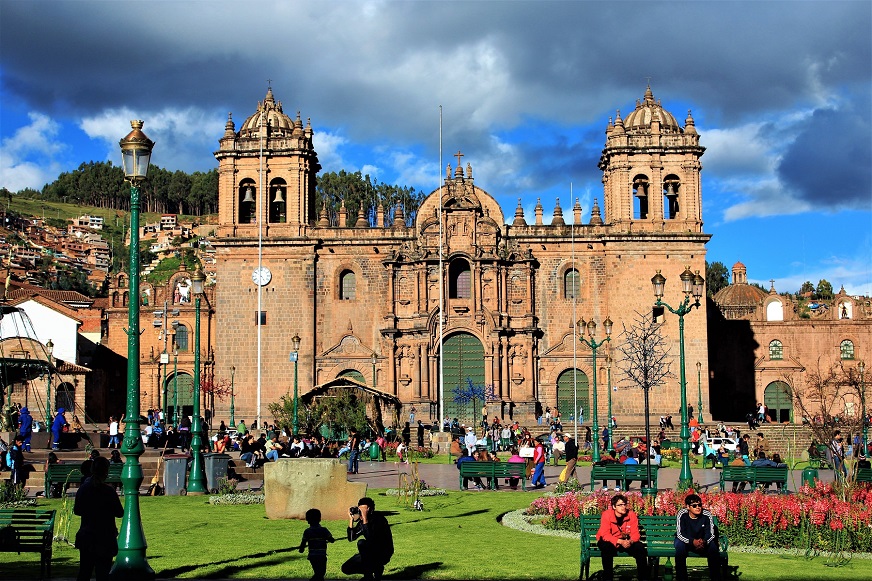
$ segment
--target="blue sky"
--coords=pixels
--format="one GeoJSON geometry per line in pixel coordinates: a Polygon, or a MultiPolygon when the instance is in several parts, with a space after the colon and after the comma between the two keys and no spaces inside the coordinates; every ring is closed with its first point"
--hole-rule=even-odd
{"type": "Polygon", "coordinates": [[[609,116],[630,113],[649,81],[655,96],[680,121],[691,108],[706,154],[702,157],[705,231],[714,235],[708,246],[708,260],[746,264],[750,281],[795,292],[803,281],[825,279],[855,295],[872,293],[872,1],[788,2],[405,2],[153,1],[146,9],[134,2],[0,0],[0,185],[13,191],[40,187],[85,161],[119,159],[118,140],[129,132],[129,119],[144,119],[146,132],[157,144],[152,161],[169,170],[209,170],[229,111],[239,126],[265,96],[268,78],[286,113],[312,119],[316,148],[325,171],[360,170],[382,181],[433,191],[458,148],[472,165],[477,184],[497,198],[510,221],[519,197],[529,220],[540,197],[548,220],[557,197],[569,219],[574,196],[579,198],[586,220],[595,196],[602,203],[601,174],[597,167],[609,116]],[[443,159],[439,159],[439,105],[443,107],[443,159]]]}

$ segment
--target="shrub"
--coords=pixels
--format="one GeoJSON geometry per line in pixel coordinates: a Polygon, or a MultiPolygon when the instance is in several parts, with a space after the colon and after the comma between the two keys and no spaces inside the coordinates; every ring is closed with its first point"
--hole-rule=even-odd
{"type": "Polygon", "coordinates": [[[240,505],[265,504],[265,498],[263,494],[243,493],[236,493],[234,494],[214,495],[209,497],[209,501],[211,505],[240,505]]]}

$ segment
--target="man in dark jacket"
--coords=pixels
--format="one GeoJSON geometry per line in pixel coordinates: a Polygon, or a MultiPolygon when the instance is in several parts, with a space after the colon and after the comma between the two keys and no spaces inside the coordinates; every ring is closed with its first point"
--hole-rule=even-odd
{"type": "Polygon", "coordinates": [[[363,580],[377,581],[381,579],[385,568],[391,559],[394,551],[392,535],[388,521],[382,514],[375,512],[375,505],[373,499],[365,497],[358,500],[358,506],[349,509],[349,522],[347,530],[347,537],[350,542],[358,538],[358,554],[354,555],[343,564],[341,569],[344,575],[363,574],[363,580]]]}
{"type": "Polygon", "coordinates": [[[123,516],[123,508],[114,487],[105,484],[109,469],[109,460],[99,456],[92,464],[92,475],[83,482],[76,494],[73,513],[82,517],[80,527],[76,535],[75,547],[80,550],[80,560],[79,579],[90,579],[92,571],[95,571],[97,580],[107,579],[114,556],[118,554],[116,519],[123,516]]]}
{"type": "Polygon", "coordinates": [[[568,481],[571,477],[575,476],[575,472],[578,455],[578,447],[574,439],[568,433],[564,435],[566,464],[565,473],[565,480],[568,481]]]}
{"type": "Polygon", "coordinates": [[[690,494],[685,499],[685,507],[678,512],[676,522],[676,533],[674,542],[675,552],[675,569],[677,581],[688,581],[686,562],[688,552],[693,552],[699,555],[707,557],[709,578],[713,581],[721,581],[721,563],[718,536],[712,515],[709,511],[703,509],[701,498],[695,494],[690,494]]]}

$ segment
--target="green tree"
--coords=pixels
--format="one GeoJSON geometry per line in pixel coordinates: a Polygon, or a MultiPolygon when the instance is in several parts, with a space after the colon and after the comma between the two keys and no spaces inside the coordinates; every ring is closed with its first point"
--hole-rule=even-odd
{"type": "Polygon", "coordinates": [[[821,279],[818,284],[816,290],[817,297],[821,299],[832,299],[834,295],[832,284],[825,279],[821,279]]]}
{"type": "Polygon", "coordinates": [[[705,274],[706,280],[707,293],[709,297],[714,296],[718,291],[729,285],[729,274],[727,268],[722,262],[716,261],[712,263],[706,262],[705,274]]]}
{"type": "Polygon", "coordinates": [[[801,286],[798,293],[800,295],[804,295],[807,293],[814,293],[815,289],[814,285],[809,281],[805,281],[801,286]]]}
{"type": "Polygon", "coordinates": [[[326,203],[329,218],[332,225],[349,226],[354,225],[359,227],[373,225],[376,218],[376,209],[381,204],[384,208],[387,224],[391,223],[398,205],[403,207],[407,225],[413,223],[417,211],[425,195],[413,188],[381,183],[367,175],[363,175],[360,171],[352,173],[341,171],[324,173],[318,177],[316,188],[316,214],[320,215],[322,209],[326,203]],[[343,201],[347,214],[347,224],[338,224],[338,214],[343,201]],[[367,224],[356,224],[358,211],[362,206],[367,224]]]}

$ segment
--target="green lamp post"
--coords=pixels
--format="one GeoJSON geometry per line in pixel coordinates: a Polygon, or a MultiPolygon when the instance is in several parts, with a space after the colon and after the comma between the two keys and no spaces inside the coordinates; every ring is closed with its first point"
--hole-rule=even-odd
{"type": "Polygon", "coordinates": [[[693,308],[699,308],[705,281],[698,272],[694,275],[687,266],[680,276],[685,297],[681,304],[674,309],[662,300],[666,279],[659,270],[651,280],[656,301],[654,307],[654,317],[662,315],[664,308],[679,317],[680,370],[681,422],[680,438],[681,442],[679,446],[682,452],[682,464],[679,476],[679,486],[685,489],[691,486],[693,482],[689,456],[691,447],[687,408],[685,361],[684,316],[691,312],[693,308]],[[694,302],[690,303],[692,294],[694,302]]]}
{"type": "Polygon", "coordinates": [[[140,282],[139,229],[140,197],[138,185],[146,177],[154,144],[142,131],[143,121],[134,119],[131,123],[132,130],[120,143],[125,180],[131,183],[130,213],[129,285],[132,295],[128,308],[128,327],[125,331],[128,339],[126,420],[121,452],[125,459],[121,478],[124,497],[124,513],[118,538],[118,554],[110,573],[110,578],[125,581],[154,580],[155,574],[145,558],[147,545],[140,515],[139,488],[143,480],[143,471],[139,458],[145,452],[140,430],[140,367],[139,294],[140,282]]]}
{"type": "Polygon", "coordinates": [[[173,388],[173,421],[174,431],[177,431],[179,423],[178,400],[178,374],[177,367],[179,350],[177,345],[174,342],[174,365],[173,388]]]}
{"type": "Polygon", "coordinates": [[[858,368],[860,373],[861,383],[860,381],[861,397],[862,429],[863,435],[863,447],[862,451],[863,455],[868,454],[868,430],[869,424],[866,407],[865,392],[865,362],[861,359],[858,364],[858,368]]]}
{"type": "Polygon", "coordinates": [[[611,375],[612,359],[609,354],[606,359],[607,377],[608,399],[608,418],[607,425],[609,426],[609,430],[608,434],[609,436],[607,444],[609,450],[613,450],[613,433],[614,425],[612,421],[613,414],[612,411],[612,394],[611,375]]]}
{"type": "Polygon", "coordinates": [[[293,410],[293,418],[292,423],[294,436],[298,434],[298,408],[299,404],[298,391],[298,356],[301,339],[296,333],[291,339],[292,345],[292,350],[290,359],[294,362],[294,387],[293,410]]]}
{"type": "Polygon", "coordinates": [[[599,437],[597,387],[597,369],[596,365],[597,349],[609,341],[612,330],[612,321],[607,317],[603,324],[607,336],[600,342],[596,342],[596,323],[592,320],[586,323],[581,318],[577,323],[579,333],[579,340],[592,350],[593,388],[592,417],[592,430],[594,435],[592,439],[593,448],[592,453],[593,462],[597,462],[600,460],[599,445],[599,437]],[[584,338],[584,330],[586,327],[589,339],[584,338]]]}
{"type": "Polygon", "coordinates": [[[51,413],[51,362],[54,345],[50,338],[45,345],[45,349],[47,356],[47,371],[46,392],[45,413],[47,430],[51,427],[52,422],[51,413]]]}
{"type": "Polygon", "coordinates": [[[191,276],[191,283],[195,307],[195,323],[194,374],[192,438],[191,443],[192,463],[187,488],[187,493],[193,495],[200,495],[208,492],[206,482],[202,453],[202,426],[200,410],[201,391],[200,372],[200,318],[201,300],[204,290],[205,274],[199,269],[191,276]]]}
{"type": "Polygon", "coordinates": [[[229,411],[230,415],[230,419],[229,428],[235,429],[235,393],[234,384],[235,370],[235,366],[231,366],[230,370],[231,372],[231,396],[230,409],[229,411]]]}
{"type": "Polygon", "coordinates": [[[697,362],[696,364],[698,372],[698,421],[701,427],[703,423],[703,408],[701,388],[701,362],[697,362]]]}

